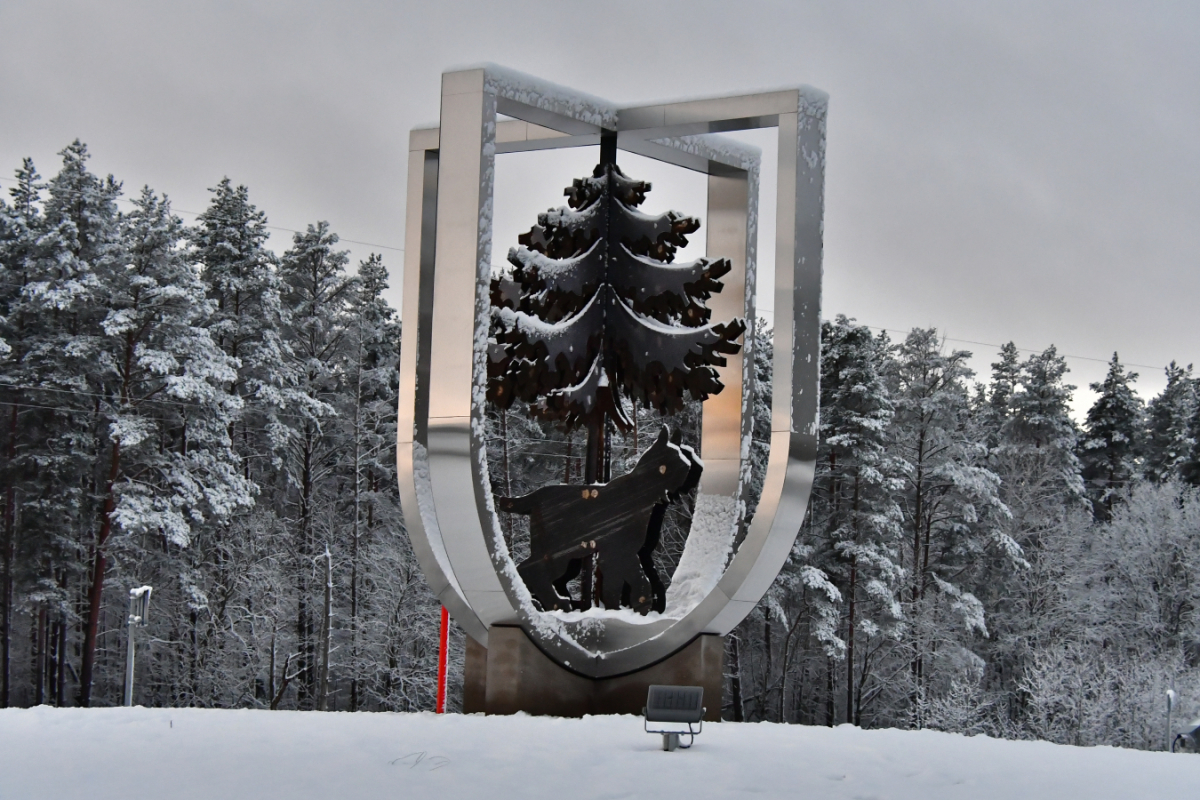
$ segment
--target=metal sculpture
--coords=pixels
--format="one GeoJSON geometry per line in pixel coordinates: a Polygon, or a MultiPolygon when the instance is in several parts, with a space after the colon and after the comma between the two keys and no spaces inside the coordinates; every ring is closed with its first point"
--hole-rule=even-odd
{"type": "Polygon", "coordinates": [[[714,367],[728,363],[721,354],[737,354],[745,323],[740,319],[710,325],[711,312],[704,303],[723,287],[718,279],[731,270],[728,260],[702,258],[684,265],[672,264],[675,253],[700,226],[699,220],[670,211],[653,217],[637,211],[651,186],[626,177],[614,163],[600,163],[591,178],[576,180],[568,191],[569,206],[544,213],[531,231],[519,238],[522,246],[509,252],[512,272],[492,279],[491,296],[498,331],[489,366],[488,400],[506,410],[517,398],[529,404],[534,415],[561,422],[567,430],[586,425],[591,448],[610,418],[621,431],[632,429],[625,398],[667,414],[682,410],[686,394],[701,402],[724,388],[714,367]]]}
{"type": "Polygon", "coordinates": [[[411,132],[405,266],[398,461],[406,523],[428,583],[466,632],[486,648],[492,626],[519,625],[543,653],[573,672],[592,678],[624,675],[668,658],[702,634],[724,634],[736,626],[763,596],[787,557],[806,510],[815,460],[819,361],[821,241],[826,95],[806,88],[624,108],[489,64],[443,75],[440,127],[411,132]],[[708,251],[729,258],[730,270],[721,277],[726,290],[706,303],[716,319],[755,319],[755,255],[759,155],[756,149],[715,133],[777,126],[779,143],[774,302],[774,376],[770,451],[761,498],[751,522],[744,518],[752,403],[752,330],[746,331],[741,354],[720,353],[729,363],[711,365],[725,390],[704,400],[699,451],[705,466],[686,547],[665,596],[664,609],[634,621],[613,610],[577,617],[538,607],[507,550],[489,477],[484,427],[489,386],[488,338],[492,330],[492,184],[497,153],[598,144],[610,164],[618,151],[630,151],[708,175],[708,251]],[[473,287],[474,304],[462,302],[463,290],[473,287]]]}
{"type": "Polygon", "coordinates": [[[724,389],[715,368],[728,365],[724,355],[738,354],[745,323],[739,319],[713,324],[706,301],[723,289],[719,278],[731,270],[729,260],[702,258],[687,264],[673,264],[675,253],[700,226],[699,220],[672,211],[652,216],[638,210],[652,186],[627,177],[614,163],[602,161],[588,178],[578,179],[566,190],[569,206],[547,211],[507,256],[512,268],[493,277],[491,285],[494,339],[489,348],[487,400],[505,410],[520,399],[534,416],[557,422],[565,430],[588,429],[584,492],[570,486],[548,486],[519,503],[501,500],[501,510],[533,515],[532,557],[517,568],[541,609],[590,608],[594,592],[608,608],[631,605],[644,612],[665,610],[664,583],[652,564],[664,506],[685,480],[697,487],[702,467],[694,452],[667,443],[664,433],[631,474],[611,481],[605,441],[611,422],[619,431],[630,431],[637,403],[667,415],[683,410],[686,397],[701,402],[724,389]],[[579,602],[568,598],[565,585],[584,571],[579,602]],[[590,545],[591,552],[579,553],[580,544],[590,545]]]}

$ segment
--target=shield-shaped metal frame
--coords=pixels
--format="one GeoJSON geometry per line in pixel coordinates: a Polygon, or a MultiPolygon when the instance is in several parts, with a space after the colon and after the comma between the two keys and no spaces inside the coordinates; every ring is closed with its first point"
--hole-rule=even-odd
{"type": "Polygon", "coordinates": [[[808,87],[625,108],[493,65],[443,73],[440,126],[410,132],[398,438],[398,472],[406,525],[428,584],[467,634],[486,647],[489,627],[519,624],[541,650],[568,669],[594,679],[627,674],[671,656],[702,634],[727,634],[755,607],[782,568],[802,523],[812,485],[817,438],[826,94],[808,87]],[[752,326],[745,336],[743,352],[720,371],[727,389],[704,403],[701,448],[705,466],[701,493],[727,500],[735,518],[720,522],[728,554],[712,575],[699,575],[699,594],[687,604],[641,620],[624,613],[559,614],[536,611],[504,543],[488,479],[484,427],[494,162],[497,153],[599,144],[602,136],[616,134],[618,148],[708,174],[707,251],[733,261],[724,292],[711,302],[716,320],[741,315],[753,326],[759,155],[757,149],[716,134],[771,126],[778,129],[778,182],[775,266],[772,412],[770,451],[761,497],[750,525],[741,520],[748,465],[753,389],[752,326]]]}

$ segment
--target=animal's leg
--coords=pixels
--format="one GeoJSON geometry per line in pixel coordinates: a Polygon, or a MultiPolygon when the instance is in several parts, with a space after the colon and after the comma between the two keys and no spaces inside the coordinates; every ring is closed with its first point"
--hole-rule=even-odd
{"type": "Polygon", "coordinates": [[[655,588],[645,572],[639,557],[635,556],[630,559],[631,567],[631,574],[634,578],[630,583],[630,591],[629,605],[643,615],[651,610],[663,610],[657,608],[655,588]]]}
{"type": "Polygon", "coordinates": [[[647,536],[644,544],[638,553],[638,558],[642,568],[642,572],[650,584],[650,608],[660,613],[665,610],[665,585],[653,561],[653,554],[657,548],[661,537],[661,529],[667,505],[661,502],[652,509],[647,529],[647,536]]]}
{"type": "Polygon", "coordinates": [[[600,584],[600,593],[599,598],[606,609],[615,609],[620,607],[621,595],[621,590],[624,584],[625,574],[618,560],[613,558],[602,558],[598,560],[597,571],[603,575],[603,579],[600,584]]]}
{"type": "Polygon", "coordinates": [[[653,550],[645,549],[639,552],[639,557],[640,574],[645,581],[648,610],[652,610],[662,613],[665,609],[665,585],[661,578],[653,561],[653,550]]]}
{"type": "Polygon", "coordinates": [[[557,580],[553,580],[553,587],[563,606],[564,609],[578,608],[580,604],[572,599],[567,588],[567,584],[578,576],[582,569],[582,559],[569,559],[565,570],[557,580]]]}
{"type": "Polygon", "coordinates": [[[648,610],[652,597],[649,584],[642,571],[640,562],[634,554],[618,556],[612,556],[602,559],[602,568],[604,576],[601,599],[608,610],[621,607],[628,584],[627,605],[637,608],[644,605],[648,610]]]}
{"type": "Polygon", "coordinates": [[[539,560],[525,561],[517,567],[518,571],[530,592],[543,610],[567,609],[571,608],[571,602],[565,591],[559,592],[553,578],[556,567],[560,566],[559,562],[539,560]]]}

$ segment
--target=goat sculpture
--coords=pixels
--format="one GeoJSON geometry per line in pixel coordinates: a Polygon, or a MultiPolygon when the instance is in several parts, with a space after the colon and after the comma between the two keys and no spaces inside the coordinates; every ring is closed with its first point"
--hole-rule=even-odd
{"type": "Polygon", "coordinates": [[[530,516],[530,556],[516,567],[529,590],[544,611],[579,607],[570,596],[566,585],[580,573],[584,556],[595,554],[597,595],[606,608],[631,607],[643,614],[665,609],[665,586],[654,565],[652,556],[659,542],[666,506],[698,485],[703,467],[699,457],[664,425],[655,443],[642,454],[633,470],[607,483],[545,486],[523,497],[497,497],[499,510],[530,516]]]}

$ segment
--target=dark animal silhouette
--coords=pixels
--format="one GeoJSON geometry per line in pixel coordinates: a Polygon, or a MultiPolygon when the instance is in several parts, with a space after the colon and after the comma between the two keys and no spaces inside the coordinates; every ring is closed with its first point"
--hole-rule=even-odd
{"type": "Polygon", "coordinates": [[[665,609],[665,587],[653,563],[653,552],[658,547],[663,517],[668,504],[698,485],[703,466],[692,448],[672,440],[665,425],[655,443],[644,452],[632,471],[605,484],[550,485],[518,498],[497,497],[500,510],[530,516],[530,556],[516,568],[533,596],[544,610],[579,608],[569,595],[566,585],[579,574],[584,556],[595,553],[597,593],[606,608],[631,607],[643,613],[665,609]]]}

